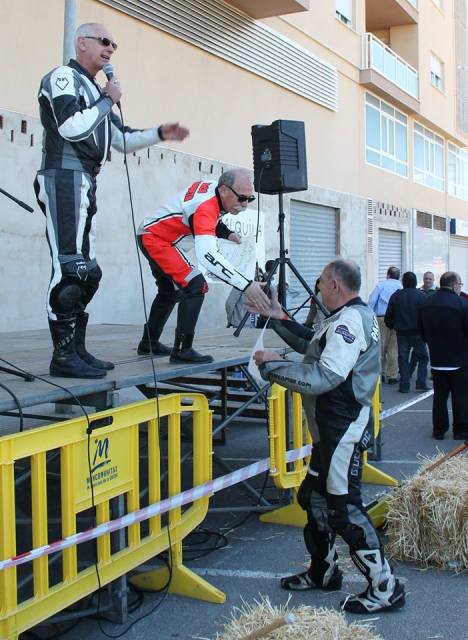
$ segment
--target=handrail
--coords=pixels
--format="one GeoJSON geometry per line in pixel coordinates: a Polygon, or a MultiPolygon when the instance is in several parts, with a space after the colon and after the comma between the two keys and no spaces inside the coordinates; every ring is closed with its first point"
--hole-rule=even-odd
{"type": "Polygon", "coordinates": [[[371,33],[366,33],[362,35],[362,69],[373,69],[379,73],[401,89],[415,98],[419,99],[419,72],[396,53],[388,46],[371,33]]]}

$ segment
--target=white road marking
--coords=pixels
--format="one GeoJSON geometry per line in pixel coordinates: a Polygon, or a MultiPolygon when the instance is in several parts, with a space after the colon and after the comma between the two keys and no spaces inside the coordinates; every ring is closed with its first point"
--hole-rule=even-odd
{"type": "MultiPolygon", "coordinates": [[[[276,581],[288,574],[287,571],[282,573],[259,571],[244,570],[240,569],[236,570],[208,568],[194,568],[194,570],[198,575],[216,577],[228,577],[246,579],[263,579],[276,581]]],[[[345,572],[343,577],[345,582],[357,583],[358,582],[366,582],[364,575],[355,573],[350,574],[345,572]]],[[[406,579],[398,577],[401,583],[406,583],[406,579]]]]}

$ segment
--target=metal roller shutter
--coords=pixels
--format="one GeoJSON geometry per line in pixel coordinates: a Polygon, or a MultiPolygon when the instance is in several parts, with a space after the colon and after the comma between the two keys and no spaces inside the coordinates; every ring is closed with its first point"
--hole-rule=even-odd
{"type": "Polygon", "coordinates": [[[397,266],[402,273],[403,265],[403,236],[402,232],[385,229],[379,229],[379,246],[378,269],[378,281],[380,282],[386,278],[387,271],[390,266],[397,266]]]}
{"type": "MultiPolygon", "coordinates": [[[[290,240],[289,255],[295,267],[312,289],[324,266],[337,256],[337,211],[333,208],[292,200],[290,212],[290,240]]],[[[291,271],[287,269],[286,274],[286,279],[289,284],[287,303],[289,307],[296,307],[301,305],[307,295],[300,283],[291,271]]],[[[294,316],[300,321],[304,320],[308,311],[308,307],[294,316]]]]}

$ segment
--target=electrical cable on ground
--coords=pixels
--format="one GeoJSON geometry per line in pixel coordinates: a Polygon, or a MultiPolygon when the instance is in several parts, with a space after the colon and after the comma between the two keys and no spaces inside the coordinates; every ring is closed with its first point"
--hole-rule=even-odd
{"type": "MultiPolygon", "coordinates": [[[[95,544],[95,568],[98,585],[96,614],[91,617],[96,619],[101,632],[108,638],[119,638],[126,634],[133,626],[154,612],[164,601],[167,596],[172,576],[172,547],[170,527],[168,527],[169,544],[168,548],[170,560],[166,562],[168,569],[168,582],[159,592],[163,593],[162,597],[148,612],[132,621],[123,631],[117,634],[110,634],[102,627],[100,610],[101,602],[101,592],[102,588],[97,559],[97,540],[95,544]]],[[[140,255],[138,247],[136,226],[134,213],[132,189],[128,167],[125,134],[125,128],[122,110],[119,103],[118,105],[122,122],[123,132],[124,159],[130,203],[131,217],[138,262],[145,324],[149,342],[151,344],[145,295],[144,281],[140,255]]],[[[88,414],[79,398],[70,390],[41,376],[34,374],[36,378],[50,385],[61,389],[68,393],[79,406],[87,420],[88,466],[90,477],[91,498],[92,508],[95,514],[94,518],[96,523],[96,510],[90,451],[90,437],[92,430],[88,414]]],[[[158,429],[159,432],[159,395],[154,357],[150,349],[150,355],[155,393],[158,429]]],[[[18,407],[20,416],[20,432],[23,428],[23,415],[19,401],[13,393],[5,385],[0,385],[13,397],[18,407]]],[[[63,635],[75,627],[82,620],[78,620],[61,632],[40,640],[53,640],[63,635]]],[[[31,375],[29,372],[1,357],[2,362],[25,374],[31,375]]],[[[28,632],[31,638],[40,638],[33,632],[28,632]]],[[[132,588],[133,591],[144,593],[141,589],[132,588]]],[[[163,476],[168,477],[165,472],[163,476]]]]}

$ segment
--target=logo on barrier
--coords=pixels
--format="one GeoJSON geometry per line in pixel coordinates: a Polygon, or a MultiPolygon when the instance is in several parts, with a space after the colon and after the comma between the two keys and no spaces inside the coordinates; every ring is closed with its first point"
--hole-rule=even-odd
{"type": "Polygon", "coordinates": [[[84,439],[74,446],[75,463],[74,461],[75,477],[74,492],[77,508],[82,509],[88,508],[91,497],[91,481],[96,503],[120,494],[123,487],[127,486],[133,476],[132,453],[136,445],[131,436],[132,428],[123,428],[118,431],[95,433],[90,441],[88,451],[88,440],[84,439]]]}
{"type": "MultiPolygon", "coordinates": [[[[118,474],[118,468],[116,465],[112,465],[112,460],[110,454],[110,444],[108,436],[103,438],[97,438],[94,442],[94,454],[92,458],[91,476],[92,474],[93,487],[107,483],[117,478],[118,474]]],[[[87,487],[90,488],[90,478],[88,475],[87,480],[87,487]]]]}
{"type": "Polygon", "coordinates": [[[98,469],[109,464],[110,464],[111,460],[109,456],[109,438],[107,437],[103,439],[95,439],[95,451],[91,471],[93,473],[98,469]]]}

